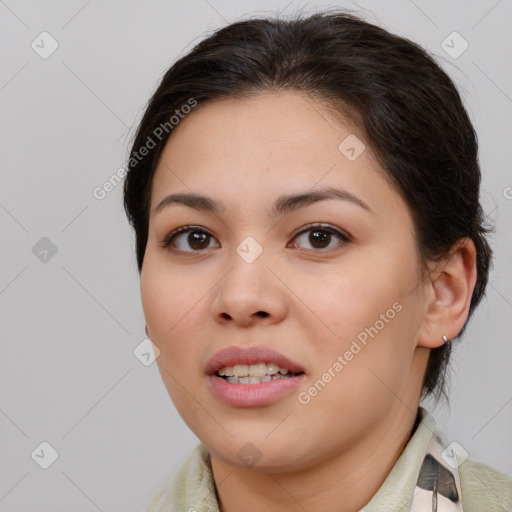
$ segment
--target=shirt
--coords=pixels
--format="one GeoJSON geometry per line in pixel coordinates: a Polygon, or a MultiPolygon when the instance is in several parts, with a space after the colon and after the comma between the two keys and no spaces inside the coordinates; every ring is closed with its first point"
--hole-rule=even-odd
{"type": "MultiPolygon", "coordinates": [[[[418,506],[418,478],[424,465],[425,454],[433,435],[439,435],[435,429],[435,420],[424,408],[419,407],[419,423],[405,448],[381,486],[371,499],[359,512],[409,512],[414,501],[415,511],[424,508],[418,506]]],[[[145,512],[220,512],[209,452],[201,442],[196,446],[175,477],[169,480],[148,505],[145,512]]],[[[499,472],[486,465],[466,459],[459,452],[457,456],[462,506],[464,512],[512,512],[512,477],[499,472]]],[[[452,509],[439,506],[439,512],[452,509]]],[[[425,511],[436,510],[429,505],[425,511]]]]}

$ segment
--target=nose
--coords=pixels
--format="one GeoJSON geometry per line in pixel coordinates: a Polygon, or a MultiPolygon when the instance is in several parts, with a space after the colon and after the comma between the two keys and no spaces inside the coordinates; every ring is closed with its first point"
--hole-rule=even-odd
{"type": "Polygon", "coordinates": [[[254,324],[270,325],[281,322],[286,315],[288,307],[286,296],[286,287],[278,277],[279,273],[264,251],[255,261],[248,262],[234,250],[229,262],[229,269],[218,285],[211,306],[211,310],[215,320],[219,323],[227,325],[231,323],[241,327],[248,327],[254,324]]]}

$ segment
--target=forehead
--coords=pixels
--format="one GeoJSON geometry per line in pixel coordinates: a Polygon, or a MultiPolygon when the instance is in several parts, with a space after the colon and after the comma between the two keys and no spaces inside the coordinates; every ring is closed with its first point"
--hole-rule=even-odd
{"type": "Polygon", "coordinates": [[[284,150],[290,147],[300,153],[298,145],[316,147],[322,142],[322,151],[331,146],[331,150],[337,150],[340,135],[355,133],[362,139],[358,129],[340,112],[335,120],[332,110],[322,103],[304,94],[294,91],[283,91],[279,92],[262,92],[241,98],[225,98],[201,104],[182,119],[174,129],[168,142],[169,146],[183,145],[203,152],[212,151],[220,146],[232,149],[235,156],[237,147],[243,146],[246,150],[253,145],[275,146],[284,150]]]}
{"type": "Polygon", "coordinates": [[[260,202],[265,198],[272,199],[293,188],[302,190],[328,186],[342,187],[357,195],[366,195],[370,201],[372,195],[380,194],[380,201],[400,201],[383,176],[383,172],[357,126],[340,116],[336,117],[323,103],[300,93],[287,91],[276,93],[263,93],[248,98],[224,99],[200,105],[180,121],[169,138],[160,158],[153,181],[152,194],[152,209],[169,191],[191,192],[220,196],[246,201],[252,198],[260,202]]]}

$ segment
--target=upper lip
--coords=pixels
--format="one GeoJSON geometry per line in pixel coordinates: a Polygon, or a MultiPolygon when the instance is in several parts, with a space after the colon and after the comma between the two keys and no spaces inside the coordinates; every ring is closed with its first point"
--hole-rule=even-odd
{"type": "Polygon", "coordinates": [[[220,369],[227,366],[233,366],[239,364],[244,364],[248,365],[255,364],[262,362],[270,363],[274,363],[283,368],[287,369],[292,373],[303,373],[304,369],[300,366],[282,354],[269,347],[263,346],[255,346],[247,347],[233,346],[221,350],[214,354],[208,362],[206,366],[206,374],[213,375],[220,369]]]}

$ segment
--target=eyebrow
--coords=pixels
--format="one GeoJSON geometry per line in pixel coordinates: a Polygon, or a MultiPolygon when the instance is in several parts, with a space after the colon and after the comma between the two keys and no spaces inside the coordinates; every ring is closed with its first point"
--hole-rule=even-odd
{"type": "MultiPolygon", "coordinates": [[[[365,202],[355,195],[345,190],[328,187],[318,190],[280,196],[275,202],[272,207],[272,213],[275,215],[287,213],[323,200],[336,199],[347,201],[360,207],[371,213],[374,213],[371,209],[365,202]]],[[[212,198],[202,195],[191,193],[176,193],[165,196],[153,210],[154,215],[161,211],[166,207],[173,204],[181,204],[198,210],[216,213],[222,213],[225,209],[222,203],[212,198]]]]}

